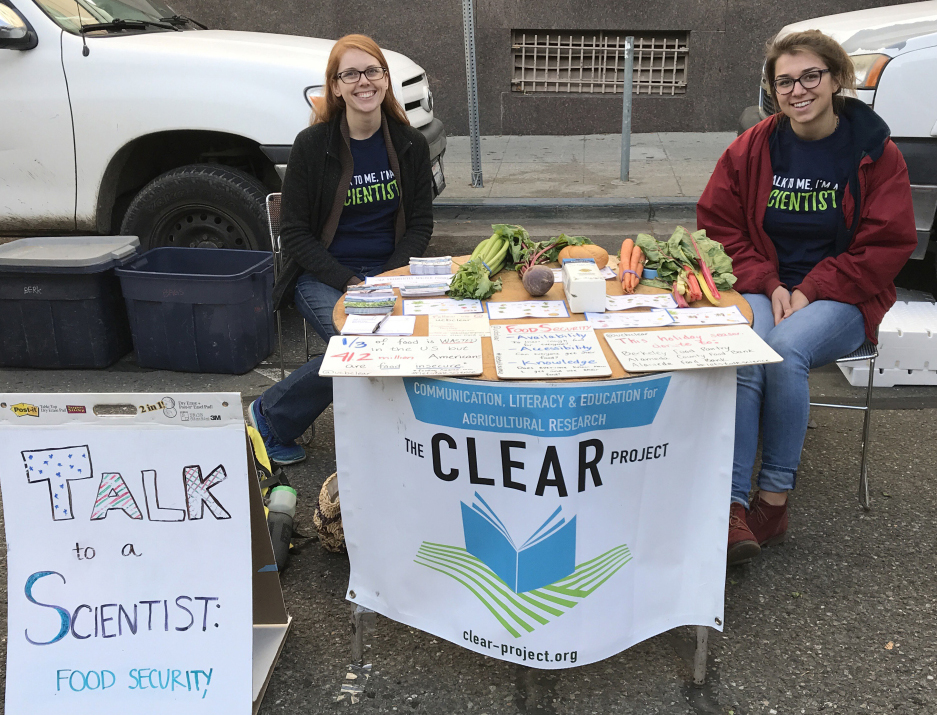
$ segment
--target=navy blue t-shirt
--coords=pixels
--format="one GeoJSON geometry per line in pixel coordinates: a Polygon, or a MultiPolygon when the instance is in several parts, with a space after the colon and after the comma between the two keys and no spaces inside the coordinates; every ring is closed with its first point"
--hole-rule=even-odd
{"type": "Polygon", "coordinates": [[[329,252],[343,265],[356,271],[360,269],[370,270],[382,266],[390,257],[395,247],[395,233],[394,218],[399,202],[399,193],[397,181],[390,167],[383,131],[380,129],[369,138],[362,140],[349,139],[354,165],[353,174],[342,212],[329,252]]]}
{"type": "Polygon", "coordinates": [[[846,118],[841,116],[838,128],[829,136],[819,140],[811,141],[799,139],[788,124],[779,129],[771,146],[771,163],[774,176],[762,227],[772,241],[778,253],[780,279],[790,290],[799,285],[810,270],[823,259],[834,254],[837,234],[844,222],[842,199],[852,165],[851,146],[851,128],[846,118]]]}

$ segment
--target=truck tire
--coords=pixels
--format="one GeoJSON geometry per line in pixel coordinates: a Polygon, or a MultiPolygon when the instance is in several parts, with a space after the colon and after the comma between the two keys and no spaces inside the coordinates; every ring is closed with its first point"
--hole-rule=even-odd
{"type": "Polygon", "coordinates": [[[233,249],[271,250],[265,203],[267,190],[257,179],[242,171],[221,165],[195,164],[171,170],[159,176],[143,187],[130,203],[121,225],[121,234],[139,237],[142,250],[166,246],[224,248],[233,249]]]}

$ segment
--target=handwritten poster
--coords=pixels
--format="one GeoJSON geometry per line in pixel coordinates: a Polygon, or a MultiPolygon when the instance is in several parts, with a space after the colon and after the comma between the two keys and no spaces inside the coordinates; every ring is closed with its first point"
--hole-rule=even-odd
{"type": "Polygon", "coordinates": [[[632,372],[663,371],[745,365],[779,362],[783,359],[749,327],[745,326],[707,327],[693,329],[608,333],[603,334],[625,371],[632,372]]]}
{"type": "Polygon", "coordinates": [[[611,371],[593,328],[589,323],[557,323],[498,325],[491,327],[492,343],[498,377],[502,379],[539,379],[610,376],[611,371]]]}
{"type": "Polygon", "coordinates": [[[240,395],[203,393],[170,395],[0,394],[0,471],[8,555],[8,631],[5,712],[9,715],[64,713],[68,715],[250,713],[252,698],[252,575],[246,452],[240,395]],[[132,404],[136,415],[97,417],[93,407],[102,402],[132,404]]]}
{"type": "Polygon", "coordinates": [[[330,340],[319,372],[321,376],[338,377],[361,376],[373,377],[394,376],[460,375],[480,375],[483,371],[481,338],[476,336],[426,337],[333,336],[330,340]]]}

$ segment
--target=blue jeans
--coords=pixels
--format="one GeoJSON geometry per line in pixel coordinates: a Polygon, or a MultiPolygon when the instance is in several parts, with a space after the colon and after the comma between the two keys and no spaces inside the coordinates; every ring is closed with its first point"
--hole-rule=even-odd
{"type": "MultiPolygon", "coordinates": [[[[323,359],[321,355],[309,361],[264,392],[261,398],[262,411],[274,436],[280,443],[289,444],[301,435],[332,402],[332,379],[317,375],[323,359]]],[[[307,273],[300,275],[295,288],[294,299],[296,307],[313,328],[326,342],[337,333],[332,320],[333,308],[343,293],[317,280],[307,273]]],[[[354,269],[358,278],[362,280],[375,270],[363,269],[354,269]]]]}
{"type": "MultiPolygon", "coordinates": [[[[338,334],[332,321],[333,308],[344,293],[313,278],[309,273],[303,273],[297,281],[294,292],[294,302],[298,310],[321,338],[327,342],[331,336],[338,334]]],[[[367,276],[376,274],[380,269],[348,267],[355,272],[356,277],[363,281],[367,276]]]]}
{"type": "Polygon", "coordinates": [[[289,444],[299,437],[332,402],[332,379],[328,377],[320,377],[318,373],[323,357],[317,356],[265,391],[261,397],[262,411],[273,434],[277,441],[283,444],[289,444]]]}
{"type": "Polygon", "coordinates": [[[737,373],[736,425],[731,499],[747,507],[758,443],[759,425],[762,431],[762,463],[758,478],[758,488],[772,492],[784,492],[794,488],[809,417],[809,372],[811,368],[823,366],[857,349],[865,339],[864,319],[855,305],[823,300],[814,301],[775,326],[770,299],[763,294],[744,294],[754,313],[754,331],[784,358],[782,363],[739,367],[737,373]]]}

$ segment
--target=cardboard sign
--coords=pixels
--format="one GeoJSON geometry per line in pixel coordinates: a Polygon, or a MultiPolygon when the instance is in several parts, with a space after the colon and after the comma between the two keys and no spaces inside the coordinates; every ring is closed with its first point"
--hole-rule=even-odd
{"type": "MultiPolygon", "coordinates": [[[[74,715],[116,713],[250,713],[258,688],[252,685],[252,537],[250,484],[240,397],[236,394],[144,395],[32,395],[0,395],[0,472],[8,553],[9,628],[5,712],[11,715],[66,712],[74,715]],[[97,416],[94,407],[104,401],[134,405],[135,415],[97,416]],[[18,404],[32,407],[26,412],[11,409],[18,404]]],[[[276,658],[282,639],[272,646],[276,658]]]]}
{"type": "Polygon", "coordinates": [[[445,375],[480,375],[483,371],[481,338],[476,336],[422,337],[332,336],[319,371],[320,376],[338,377],[359,376],[379,377],[394,376],[445,375]]]}
{"type": "Polygon", "coordinates": [[[677,330],[646,331],[621,333],[605,333],[606,339],[625,370],[631,372],[662,371],[748,365],[779,362],[783,359],[749,327],[745,325],[677,330]]]}
{"type": "Polygon", "coordinates": [[[649,637],[683,624],[723,627],[726,539],[734,434],[736,373],[729,368],[601,382],[510,383],[428,378],[336,381],[334,394],[336,457],[341,484],[343,522],[351,567],[347,597],[357,604],[486,656],[533,668],[556,669],[580,666],[604,659],[649,637]],[[394,479],[375,479],[374,464],[394,479]],[[360,439],[362,424],[368,424],[368,439],[360,439]],[[706,415],[705,420],[687,420],[687,414],[706,415]]]}
{"type": "Polygon", "coordinates": [[[502,379],[541,379],[610,376],[611,371],[593,328],[589,323],[556,322],[536,325],[524,324],[496,325],[491,327],[492,343],[498,377],[502,379]]]}

